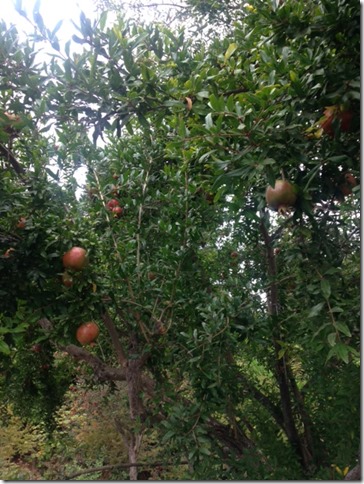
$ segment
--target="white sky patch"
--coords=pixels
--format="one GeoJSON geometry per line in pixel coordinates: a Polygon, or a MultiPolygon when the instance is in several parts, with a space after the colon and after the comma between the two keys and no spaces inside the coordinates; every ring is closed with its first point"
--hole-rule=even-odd
{"type": "MultiPolygon", "coordinates": [[[[79,20],[80,12],[83,11],[87,17],[92,19],[96,17],[94,1],[90,0],[42,0],[39,9],[41,15],[47,28],[51,30],[54,28],[59,20],[63,20],[63,24],[57,34],[57,36],[61,42],[69,40],[76,31],[72,21],[79,25],[79,20]]],[[[1,0],[0,17],[5,21],[7,25],[15,24],[20,32],[24,32],[26,34],[33,33],[33,28],[30,23],[17,12],[15,8],[15,0],[1,0]]],[[[22,0],[22,8],[27,14],[30,19],[33,20],[33,10],[36,0],[22,0]]]]}

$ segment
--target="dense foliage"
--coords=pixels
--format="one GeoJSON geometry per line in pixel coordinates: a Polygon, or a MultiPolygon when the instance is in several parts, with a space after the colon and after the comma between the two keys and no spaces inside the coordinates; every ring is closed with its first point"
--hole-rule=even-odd
{"type": "MultiPolygon", "coordinates": [[[[8,408],[29,425],[43,425],[40,440],[60,438],[59,412],[69,401],[69,388],[78,381],[80,359],[92,385],[99,385],[104,409],[109,405],[109,421],[104,411],[98,416],[115,440],[120,437],[120,459],[131,464],[163,460],[181,470],[154,478],[201,479],[335,479],[355,465],[359,446],[360,388],[359,348],[360,324],[360,154],[360,5],[352,0],[334,2],[323,0],[252,1],[240,9],[232,2],[189,2],[187,10],[192,32],[200,22],[211,24],[205,38],[181,27],[172,30],[162,23],[140,24],[120,14],[111,26],[105,10],[94,23],[82,14],[73,39],[62,47],[56,33],[46,27],[37,4],[33,13],[34,35],[21,43],[15,27],[0,23],[0,150],[1,164],[0,195],[1,395],[8,408]],[[283,177],[295,185],[297,200],[291,209],[274,212],[266,207],[265,190],[283,177]],[[87,249],[89,263],[78,271],[63,268],[62,256],[74,246],[87,249]],[[101,328],[97,341],[83,347],[76,340],[77,327],[92,320],[101,328]],[[80,191],[77,169],[86,170],[86,186],[80,191]]],[[[137,479],[138,467],[130,465],[130,479],[137,479]]],[[[21,15],[27,16],[19,0],[16,7],[21,15]]]]}

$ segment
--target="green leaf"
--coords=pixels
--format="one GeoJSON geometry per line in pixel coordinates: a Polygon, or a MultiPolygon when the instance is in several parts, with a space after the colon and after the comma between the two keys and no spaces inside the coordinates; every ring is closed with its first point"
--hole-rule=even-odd
{"type": "Polygon", "coordinates": [[[58,21],[56,25],[51,34],[51,35],[52,40],[62,25],[63,24],[63,20],[62,19],[58,21]]]}
{"type": "Polygon", "coordinates": [[[22,16],[26,18],[28,18],[26,12],[23,10],[22,5],[22,0],[16,0],[15,8],[18,13],[22,16]]]}
{"type": "Polygon", "coordinates": [[[321,279],[321,291],[325,299],[329,299],[329,298],[331,294],[331,287],[329,281],[326,279],[321,279]]]}
{"type": "Polygon", "coordinates": [[[4,341],[0,340],[0,352],[6,355],[9,355],[10,353],[10,349],[8,345],[4,341]]]}
{"type": "Polygon", "coordinates": [[[199,99],[209,98],[209,92],[207,91],[199,91],[198,93],[197,91],[196,97],[199,99]]]}
{"type": "Polygon", "coordinates": [[[231,57],[236,50],[237,50],[238,46],[236,43],[231,43],[226,51],[224,55],[224,58],[225,62],[231,57]]]}
{"type": "Polygon", "coordinates": [[[333,163],[340,165],[340,164],[348,162],[350,159],[351,158],[346,155],[337,155],[329,157],[326,159],[333,163]]]}
{"type": "Polygon", "coordinates": [[[331,358],[335,357],[347,363],[349,362],[349,349],[351,348],[342,343],[337,343],[329,352],[326,359],[326,362],[330,360],[331,358]]]}
{"type": "Polygon", "coordinates": [[[211,451],[208,448],[204,447],[200,447],[199,450],[200,453],[204,455],[209,456],[211,455],[211,451]]]}
{"type": "Polygon", "coordinates": [[[341,313],[345,311],[340,307],[335,306],[335,307],[331,309],[331,312],[334,313],[341,313]]]}
{"type": "Polygon", "coordinates": [[[175,431],[173,430],[169,430],[163,437],[162,441],[165,442],[169,440],[175,435],[175,431]]]}
{"type": "Polygon", "coordinates": [[[43,18],[39,12],[35,12],[33,16],[34,18],[34,20],[41,33],[44,33],[45,31],[45,27],[44,23],[43,18]]]}
{"type": "Polygon", "coordinates": [[[289,73],[290,79],[292,82],[296,82],[298,79],[297,75],[294,71],[290,71],[289,73]]]}
{"type": "Polygon", "coordinates": [[[326,323],[322,325],[321,325],[317,331],[313,334],[312,339],[314,339],[322,330],[326,328],[326,327],[331,325],[331,323],[326,323]]]}
{"type": "Polygon", "coordinates": [[[54,39],[51,43],[53,49],[54,49],[59,52],[60,50],[60,45],[58,39],[54,39]]]}
{"type": "Polygon", "coordinates": [[[267,178],[268,184],[273,187],[275,186],[276,175],[273,169],[270,165],[266,165],[265,170],[265,171],[267,178]]]}
{"type": "Polygon", "coordinates": [[[209,103],[213,110],[214,109],[216,111],[224,111],[225,106],[225,102],[223,97],[218,98],[213,94],[212,93],[209,97],[209,103]]]}
{"type": "Polygon", "coordinates": [[[141,124],[141,126],[148,130],[150,129],[150,126],[146,118],[140,113],[137,114],[137,115],[139,123],[141,124]]]}
{"type": "Polygon", "coordinates": [[[210,130],[214,125],[211,112],[210,114],[209,112],[205,118],[205,125],[206,129],[210,130]]]}
{"type": "Polygon", "coordinates": [[[315,317],[319,314],[323,307],[324,307],[325,303],[322,302],[312,307],[308,315],[309,318],[311,318],[315,317]]]}
{"type": "Polygon", "coordinates": [[[187,134],[186,126],[183,120],[180,120],[177,130],[178,134],[181,138],[186,138],[187,134]]]}
{"type": "Polygon", "coordinates": [[[100,26],[100,29],[103,30],[104,30],[106,24],[108,13],[108,12],[109,11],[105,10],[101,13],[99,22],[100,26]]]}
{"type": "Polygon", "coordinates": [[[338,321],[335,325],[336,329],[345,335],[346,336],[351,337],[351,333],[348,327],[345,323],[339,322],[338,321]]]}
{"type": "Polygon", "coordinates": [[[335,333],[330,333],[327,338],[329,345],[333,347],[334,345],[335,347],[336,342],[336,338],[337,334],[334,332],[335,333]]]}
{"type": "Polygon", "coordinates": [[[337,357],[346,363],[350,362],[349,361],[349,351],[348,346],[342,343],[338,343],[334,348],[336,349],[336,353],[337,357]]]}
{"type": "Polygon", "coordinates": [[[36,1],[33,8],[33,15],[37,15],[35,14],[39,13],[40,6],[41,0],[36,0],[36,1]]]}
{"type": "Polygon", "coordinates": [[[131,51],[129,51],[125,49],[122,54],[123,56],[124,64],[126,69],[129,73],[133,73],[134,67],[134,60],[131,51]]]}
{"type": "Polygon", "coordinates": [[[287,350],[287,348],[283,348],[281,349],[280,349],[277,356],[278,356],[278,359],[284,358],[283,357],[285,354],[287,350]]]}

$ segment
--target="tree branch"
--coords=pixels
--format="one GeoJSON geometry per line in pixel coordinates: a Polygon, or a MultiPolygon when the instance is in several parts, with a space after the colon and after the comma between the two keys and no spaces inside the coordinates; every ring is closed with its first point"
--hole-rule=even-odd
{"type": "Polygon", "coordinates": [[[119,338],[117,330],[114,323],[107,310],[106,309],[103,315],[102,314],[102,319],[109,333],[114,348],[116,353],[119,364],[124,368],[127,364],[127,357],[121,344],[119,338]]]}
{"type": "Polygon", "coordinates": [[[92,468],[87,469],[85,470],[79,471],[63,478],[63,480],[70,480],[81,475],[97,472],[100,472],[106,470],[110,470],[118,468],[125,468],[127,469],[131,467],[160,467],[175,466],[188,465],[188,461],[182,461],[179,463],[157,462],[152,463],[148,463],[120,464],[108,465],[92,468]]]}
{"type": "Polygon", "coordinates": [[[24,169],[17,160],[12,152],[12,151],[2,144],[0,144],[0,156],[2,156],[6,161],[10,162],[14,170],[18,175],[22,177],[26,174],[24,169]]]}
{"type": "Polygon", "coordinates": [[[281,409],[277,406],[266,396],[263,393],[247,380],[245,376],[238,374],[237,379],[243,382],[248,391],[253,397],[256,400],[268,411],[280,428],[285,429],[284,424],[284,420],[283,415],[281,409]]]}
{"type": "Polygon", "coordinates": [[[279,387],[282,412],[284,423],[284,429],[289,441],[296,453],[304,470],[307,471],[312,458],[312,454],[308,454],[298,432],[294,416],[294,412],[291,400],[290,387],[287,372],[287,362],[284,354],[280,354],[280,345],[277,340],[281,339],[278,316],[279,316],[279,302],[277,278],[277,271],[272,243],[272,237],[270,237],[264,222],[264,214],[261,213],[260,229],[265,245],[267,257],[268,273],[270,284],[269,290],[267,296],[268,313],[270,317],[274,318],[274,327],[272,336],[275,353],[275,370],[277,382],[279,387]]]}
{"type": "Polygon", "coordinates": [[[99,381],[126,381],[126,373],[124,368],[113,368],[104,364],[99,358],[93,355],[83,348],[82,348],[72,344],[60,347],[61,350],[66,352],[74,358],[85,362],[91,367],[93,368],[95,375],[99,381]]]}

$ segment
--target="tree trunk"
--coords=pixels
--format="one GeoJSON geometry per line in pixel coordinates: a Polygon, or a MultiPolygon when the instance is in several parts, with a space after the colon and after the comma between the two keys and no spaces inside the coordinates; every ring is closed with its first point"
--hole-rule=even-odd
{"type": "MultiPolygon", "coordinates": [[[[138,437],[133,434],[131,434],[129,439],[128,448],[129,464],[137,464],[138,450],[137,439],[138,437]]],[[[131,481],[139,480],[138,479],[138,470],[137,466],[131,466],[129,470],[129,476],[131,481]]]]}
{"type": "MultiPolygon", "coordinates": [[[[128,447],[129,459],[129,464],[136,464],[142,439],[142,430],[135,430],[133,423],[141,423],[145,416],[145,410],[141,395],[143,390],[142,367],[142,360],[139,358],[135,359],[129,359],[127,363],[126,374],[127,387],[128,391],[129,409],[129,413],[132,424],[132,428],[129,437],[128,447]]],[[[129,475],[131,480],[137,480],[138,472],[137,467],[133,465],[130,469],[129,475]]],[[[132,334],[130,340],[133,352],[136,352],[137,348],[137,343],[136,336],[132,334]]]]}
{"type": "Polygon", "coordinates": [[[274,323],[274,327],[272,336],[275,353],[275,372],[280,394],[281,406],[284,423],[284,428],[289,441],[296,453],[303,469],[307,473],[312,462],[312,449],[307,449],[307,441],[305,444],[305,439],[301,439],[296,426],[291,400],[290,385],[295,386],[295,382],[289,380],[289,372],[292,380],[293,376],[289,369],[285,356],[280,354],[281,347],[278,341],[282,339],[279,327],[279,314],[280,310],[277,277],[276,259],[272,245],[273,238],[269,236],[263,217],[261,219],[261,231],[265,245],[266,250],[268,274],[270,282],[267,297],[268,314],[272,319],[274,323]]]}

